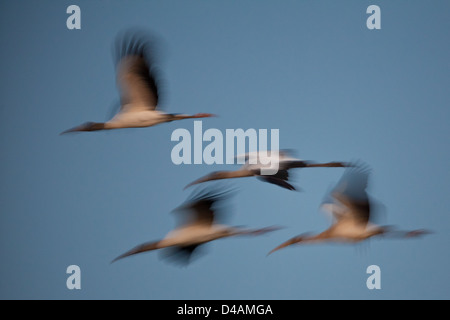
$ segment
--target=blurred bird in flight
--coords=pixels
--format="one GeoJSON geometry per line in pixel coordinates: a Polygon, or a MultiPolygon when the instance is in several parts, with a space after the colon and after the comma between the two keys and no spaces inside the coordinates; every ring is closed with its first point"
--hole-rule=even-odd
{"type": "Polygon", "coordinates": [[[422,229],[409,231],[398,230],[391,226],[380,226],[372,222],[374,214],[374,206],[366,190],[370,173],[370,169],[366,166],[361,165],[346,169],[342,177],[336,186],[326,198],[322,205],[323,209],[330,212],[334,220],[330,228],[316,235],[312,235],[307,233],[295,237],[283,243],[269,252],[269,254],[281,249],[295,244],[316,242],[345,242],[356,243],[370,238],[376,236],[383,236],[403,238],[410,238],[420,236],[431,232],[422,229]]]}
{"type": "Polygon", "coordinates": [[[233,227],[217,223],[217,217],[223,213],[219,207],[229,196],[231,190],[222,191],[214,189],[204,189],[193,194],[186,203],[173,211],[180,215],[180,225],[168,234],[161,240],[142,244],[119,256],[111,262],[139,253],[166,248],[172,249],[172,256],[178,258],[180,263],[184,264],[188,264],[194,251],[200,246],[206,243],[222,238],[245,235],[250,235],[255,236],[278,230],[280,227],[269,227],[258,229],[246,229],[239,227],[233,227]]]}
{"type": "Polygon", "coordinates": [[[289,183],[289,170],[295,168],[333,167],[345,167],[352,166],[352,164],[341,162],[315,163],[311,161],[302,160],[292,157],[288,150],[278,150],[278,157],[271,157],[273,156],[270,151],[261,153],[262,152],[253,152],[238,156],[236,158],[244,159],[246,161],[240,169],[233,171],[219,171],[213,172],[192,182],[185,187],[185,189],[191,186],[209,181],[225,179],[248,177],[254,176],[263,181],[280,186],[281,187],[290,190],[297,190],[294,186],[289,183]],[[275,165],[278,169],[277,173],[264,175],[261,170],[275,165]],[[255,161],[251,161],[251,159],[255,159],[255,161]]]}
{"type": "Polygon", "coordinates": [[[117,82],[120,90],[121,102],[120,111],[107,122],[88,122],[67,130],[61,133],[62,134],[73,132],[92,131],[127,128],[133,128],[148,127],[167,122],[185,119],[210,117],[215,116],[209,113],[199,113],[192,115],[165,113],[159,109],[160,91],[158,87],[158,75],[155,63],[154,51],[154,40],[136,31],[126,33],[123,37],[119,37],[117,41],[118,50],[117,77],[117,82]]]}

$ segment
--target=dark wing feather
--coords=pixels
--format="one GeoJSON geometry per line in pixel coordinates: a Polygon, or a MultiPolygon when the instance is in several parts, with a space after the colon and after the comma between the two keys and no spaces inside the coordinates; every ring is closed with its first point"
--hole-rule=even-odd
{"type": "Polygon", "coordinates": [[[296,190],[296,188],[287,182],[289,179],[289,173],[287,169],[282,169],[280,168],[276,174],[272,175],[259,175],[258,178],[262,181],[277,185],[281,187],[285,188],[289,190],[296,190]]]}
{"type": "Polygon", "coordinates": [[[354,219],[358,221],[363,224],[367,224],[370,220],[371,216],[371,208],[369,199],[362,199],[348,198],[345,194],[336,193],[332,196],[347,208],[344,215],[340,216],[334,216],[339,219],[349,218],[354,219]]]}
{"type": "Polygon", "coordinates": [[[122,109],[126,104],[134,105],[134,107],[139,106],[139,109],[143,109],[154,110],[158,104],[159,94],[157,80],[157,69],[153,62],[152,51],[153,42],[138,34],[126,34],[118,40],[118,46],[120,46],[119,55],[117,78],[121,94],[121,101],[122,109]]]}
{"type": "Polygon", "coordinates": [[[175,264],[182,266],[186,266],[192,262],[194,255],[198,253],[200,245],[194,244],[196,245],[180,246],[175,246],[167,248],[161,251],[162,257],[175,264]]]}
{"type": "Polygon", "coordinates": [[[193,221],[195,221],[195,223],[202,224],[212,225],[214,221],[215,216],[214,218],[215,213],[213,209],[212,208],[216,200],[216,199],[209,197],[208,198],[200,199],[195,202],[191,204],[190,209],[193,215],[193,221]]]}
{"type": "Polygon", "coordinates": [[[173,211],[183,211],[182,215],[185,219],[181,223],[181,225],[192,224],[205,224],[210,225],[214,223],[221,211],[218,204],[223,202],[230,194],[231,190],[227,189],[223,190],[219,190],[218,188],[203,188],[205,189],[197,188],[191,195],[185,204],[173,211]]]}
{"type": "Polygon", "coordinates": [[[257,178],[261,180],[263,180],[262,181],[277,185],[286,189],[291,190],[295,190],[297,189],[286,181],[272,176],[261,176],[257,178]]]}
{"type": "Polygon", "coordinates": [[[368,185],[368,181],[370,173],[370,169],[366,166],[357,165],[359,166],[352,167],[346,170],[334,189],[330,195],[346,208],[346,214],[349,214],[351,218],[356,219],[363,223],[369,222],[371,214],[371,206],[369,197],[366,190],[368,185]]]}

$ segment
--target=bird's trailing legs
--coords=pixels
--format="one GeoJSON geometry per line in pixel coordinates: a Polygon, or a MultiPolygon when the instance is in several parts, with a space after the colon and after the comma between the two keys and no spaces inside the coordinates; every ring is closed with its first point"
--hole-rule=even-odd
{"type": "Polygon", "coordinates": [[[216,115],[208,113],[198,113],[193,115],[177,114],[171,114],[171,121],[175,120],[179,120],[197,118],[202,118],[211,117],[215,117],[216,115]]]}

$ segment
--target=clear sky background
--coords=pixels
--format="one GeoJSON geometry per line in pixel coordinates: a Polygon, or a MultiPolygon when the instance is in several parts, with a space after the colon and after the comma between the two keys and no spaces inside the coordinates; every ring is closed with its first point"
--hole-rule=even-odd
{"type": "Polygon", "coordinates": [[[0,299],[450,299],[450,168],[450,40],[449,1],[301,1],[218,1],[40,1],[0,1],[0,138],[1,144],[0,191],[0,299]],[[182,190],[187,183],[213,170],[234,169],[238,166],[173,165],[169,154],[176,143],[169,139],[174,129],[185,128],[193,132],[193,121],[188,120],[147,128],[59,136],[59,132],[86,121],[107,121],[112,105],[118,101],[111,47],[118,32],[136,26],[148,29],[164,38],[161,65],[166,84],[163,105],[168,112],[181,113],[211,112],[221,117],[203,120],[203,129],[280,129],[280,148],[296,149],[301,159],[324,161],[361,159],[373,168],[368,192],[387,208],[380,222],[406,229],[426,228],[435,232],[423,238],[406,240],[374,239],[359,245],[318,244],[290,247],[266,257],[267,253],[281,242],[306,231],[320,232],[330,223],[318,208],[328,188],[340,179],[343,169],[307,169],[293,172],[294,184],[303,190],[295,193],[251,178],[232,182],[240,191],[233,199],[228,224],[255,227],[281,225],[287,228],[260,237],[222,239],[205,246],[207,253],[183,269],[164,260],[154,251],[109,264],[113,258],[140,243],[162,238],[176,223],[170,211],[184,201],[191,192],[182,190]],[[81,290],[66,289],[66,268],[73,263],[81,268],[81,290]],[[81,30],[66,29],[67,7],[73,3],[81,7],[81,30]],[[368,30],[366,8],[373,3],[381,8],[381,30],[368,30]],[[381,290],[368,290],[366,268],[373,263],[381,268],[381,290]]]}

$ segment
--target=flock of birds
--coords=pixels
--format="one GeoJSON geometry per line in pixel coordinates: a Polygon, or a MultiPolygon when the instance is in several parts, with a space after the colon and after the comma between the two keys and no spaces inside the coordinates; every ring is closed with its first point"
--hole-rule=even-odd
{"type": "MultiPolygon", "coordinates": [[[[185,188],[211,181],[254,176],[261,180],[289,190],[296,190],[289,182],[289,170],[296,168],[335,167],[346,167],[345,171],[339,182],[326,196],[321,208],[330,212],[334,220],[328,229],[316,235],[305,233],[290,239],[271,250],[269,254],[291,245],[310,242],[322,242],[327,241],[356,243],[375,236],[384,236],[410,238],[426,234],[426,230],[401,231],[389,226],[381,226],[373,223],[373,203],[366,191],[371,170],[365,164],[339,162],[317,163],[296,159],[287,150],[280,150],[278,160],[278,173],[264,176],[261,172],[264,167],[261,154],[257,152],[244,155],[245,163],[239,170],[213,172],[190,183],[185,188]],[[249,159],[257,159],[256,163],[249,159]]],[[[119,38],[118,44],[117,82],[120,90],[121,104],[119,112],[107,122],[87,122],[61,133],[107,130],[123,128],[142,128],[177,120],[212,117],[211,113],[199,113],[192,115],[165,113],[158,109],[159,94],[158,89],[157,69],[151,55],[153,43],[140,33],[131,33],[119,38]]],[[[245,235],[260,235],[280,229],[274,226],[258,229],[247,229],[219,224],[217,218],[223,210],[218,206],[224,203],[231,192],[220,188],[207,187],[196,191],[186,202],[174,211],[180,214],[182,221],[179,226],[170,232],[161,240],[142,244],[117,257],[113,262],[126,257],[144,252],[166,248],[170,249],[187,264],[195,250],[201,245],[221,238],[245,235]]]]}

